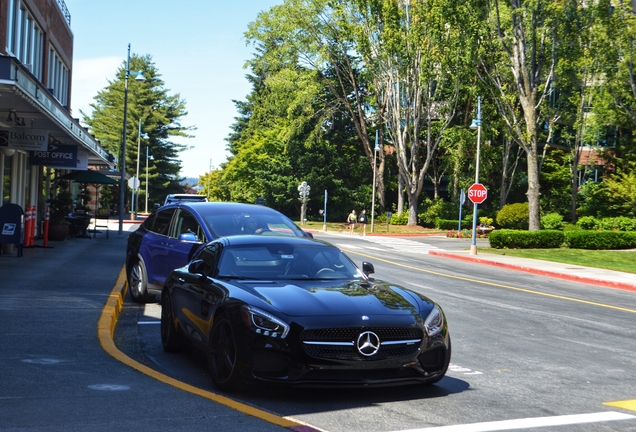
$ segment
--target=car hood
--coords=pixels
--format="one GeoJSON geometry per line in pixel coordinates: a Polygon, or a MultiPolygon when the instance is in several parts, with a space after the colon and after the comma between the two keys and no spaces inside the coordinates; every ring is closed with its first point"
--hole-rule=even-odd
{"type": "Polygon", "coordinates": [[[268,303],[281,312],[289,316],[350,315],[354,314],[379,315],[394,314],[417,315],[420,311],[419,302],[404,288],[380,281],[376,281],[367,283],[349,282],[337,285],[314,281],[301,282],[303,283],[282,285],[278,284],[269,285],[247,284],[268,303]]]}

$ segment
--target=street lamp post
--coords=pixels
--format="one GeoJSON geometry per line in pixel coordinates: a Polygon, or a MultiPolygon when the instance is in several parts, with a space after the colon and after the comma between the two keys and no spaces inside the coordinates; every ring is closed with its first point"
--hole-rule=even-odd
{"type": "MultiPolygon", "coordinates": [[[[475,180],[475,184],[479,183],[480,150],[481,128],[482,123],[481,110],[481,97],[478,97],[477,119],[473,119],[473,120],[470,126],[471,129],[477,129],[477,148],[476,163],[475,180]]],[[[478,204],[474,202],[473,207],[473,216],[472,239],[470,250],[470,255],[477,255],[477,248],[476,243],[478,211],[478,204]]]]}
{"type": "Polygon", "coordinates": [[[378,139],[378,132],[376,129],[375,146],[374,151],[373,174],[373,184],[371,216],[371,232],[374,233],[374,215],[375,205],[376,183],[376,165],[377,153],[381,150],[379,146],[378,139]]]}
{"type": "Polygon", "coordinates": [[[146,183],[145,204],[145,213],[148,214],[148,185],[149,177],[148,173],[149,171],[148,167],[149,167],[148,163],[149,159],[149,147],[147,144],[146,149],[146,183]]]}
{"type": "Polygon", "coordinates": [[[139,172],[140,158],[140,141],[143,136],[144,139],[148,138],[148,134],[141,134],[141,119],[139,119],[138,134],[137,158],[136,171],[136,183],[133,187],[133,197],[134,215],[136,218],[138,211],[138,201],[139,191],[135,196],[135,190],[140,188],[139,172]]]}
{"type": "MultiPolygon", "coordinates": [[[[128,84],[130,73],[130,42],[128,45],[128,50],[125,74],[124,110],[123,119],[123,127],[121,151],[120,174],[120,186],[119,217],[118,235],[123,236],[123,224],[125,201],[126,179],[126,151],[127,129],[127,115],[128,93],[128,84]]],[[[140,81],[146,80],[141,72],[134,72],[135,76],[135,80],[140,81]]]]}

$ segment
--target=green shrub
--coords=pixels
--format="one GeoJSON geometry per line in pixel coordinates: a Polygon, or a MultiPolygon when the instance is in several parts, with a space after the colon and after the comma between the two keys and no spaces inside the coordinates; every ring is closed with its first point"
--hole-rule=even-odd
{"type": "Polygon", "coordinates": [[[481,226],[485,226],[488,227],[492,226],[493,222],[493,218],[487,217],[479,217],[479,222],[481,226]]]}
{"type": "Polygon", "coordinates": [[[497,214],[496,219],[498,227],[505,229],[513,229],[522,230],[528,228],[529,215],[528,202],[524,203],[506,204],[497,214]]]}
{"type": "Polygon", "coordinates": [[[563,226],[563,218],[560,214],[556,213],[550,213],[545,215],[541,219],[541,228],[547,230],[562,230],[563,226]]]}
{"type": "Polygon", "coordinates": [[[592,216],[585,216],[580,218],[579,218],[576,224],[578,227],[584,230],[595,230],[599,228],[600,226],[600,221],[596,218],[592,216]]]}
{"type": "Polygon", "coordinates": [[[610,218],[605,218],[601,219],[600,224],[600,228],[604,230],[632,231],[636,231],[636,219],[622,216],[618,217],[610,218]]]}
{"type": "Polygon", "coordinates": [[[458,215],[458,207],[447,201],[441,198],[439,198],[432,200],[430,198],[426,197],[419,207],[426,209],[423,211],[418,213],[418,223],[424,226],[431,227],[435,226],[437,219],[444,219],[448,220],[453,218],[458,215]]]}
{"type": "Polygon", "coordinates": [[[594,231],[581,230],[577,231],[568,231],[565,235],[567,245],[571,248],[579,249],[602,250],[611,250],[636,248],[636,232],[610,231],[594,231]]]}
{"type": "Polygon", "coordinates": [[[489,238],[490,246],[497,249],[502,249],[506,248],[510,249],[531,248],[559,248],[564,244],[565,236],[562,231],[554,230],[529,231],[509,230],[496,230],[490,233],[489,238]]]}
{"type": "Polygon", "coordinates": [[[569,231],[581,230],[582,229],[575,224],[571,223],[563,223],[562,229],[564,232],[569,231]]]}
{"type": "MultiPolygon", "coordinates": [[[[404,211],[401,216],[396,213],[398,212],[392,212],[392,216],[390,220],[390,225],[407,225],[408,221],[408,211],[404,211]]],[[[375,216],[374,222],[378,223],[382,223],[386,224],[387,220],[387,213],[375,216]]]]}

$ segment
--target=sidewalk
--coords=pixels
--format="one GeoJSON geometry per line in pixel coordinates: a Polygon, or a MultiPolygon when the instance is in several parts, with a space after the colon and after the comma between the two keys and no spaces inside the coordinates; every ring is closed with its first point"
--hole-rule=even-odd
{"type": "MultiPolygon", "coordinates": [[[[555,262],[516,257],[505,255],[482,253],[475,255],[470,255],[468,250],[455,252],[441,251],[430,251],[429,255],[438,256],[505,268],[529,273],[583,283],[627,290],[636,292],[636,274],[615,271],[555,262]]],[[[636,259],[636,251],[634,254],[636,259]]]]}

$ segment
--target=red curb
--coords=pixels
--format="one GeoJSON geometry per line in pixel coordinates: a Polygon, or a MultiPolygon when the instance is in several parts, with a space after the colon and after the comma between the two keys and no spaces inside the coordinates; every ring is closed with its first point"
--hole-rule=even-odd
{"type": "Polygon", "coordinates": [[[558,278],[571,281],[612,288],[636,292],[636,285],[619,282],[615,282],[604,280],[565,274],[551,271],[538,269],[484,259],[444,252],[430,250],[429,255],[439,256],[471,262],[506,268],[525,272],[538,275],[558,278]]]}

